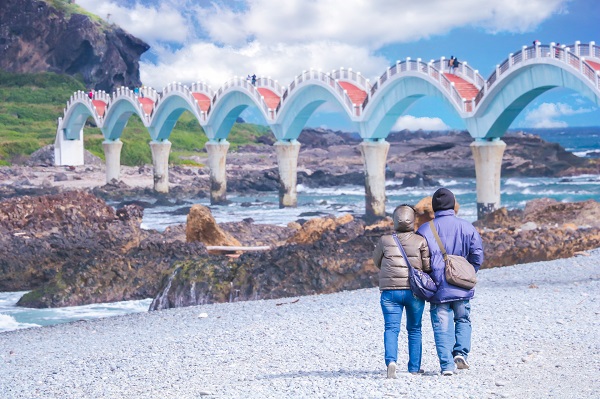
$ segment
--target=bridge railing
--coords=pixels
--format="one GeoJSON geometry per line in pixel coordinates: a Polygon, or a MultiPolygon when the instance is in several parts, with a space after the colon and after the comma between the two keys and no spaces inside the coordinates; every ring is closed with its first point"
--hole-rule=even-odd
{"type": "Polygon", "coordinates": [[[196,92],[205,94],[210,98],[214,97],[214,92],[210,86],[204,82],[195,82],[190,85],[190,89],[192,92],[196,92]]]}
{"type": "Polygon", "coordinates": [[[357,83],[357,87],[364,88],[367,92],[371,89],[371,85],[368,79],[367,79],[359,72],[354,72],[351,67],[346,69],[342,67],[338,70],[332,70],[331,75],[335,79],[344,81],[348,81],[357,83]]]}
{"type": "Polygon", "coordinates": [[[338,80],[331,73],[327,73],[317,70],[312,69],[307,71],[303,71],[300,75],[296,76],[293,81],[284,92],[274,114],[277,114],[292,92],[305,82],[312,80],[317,80],[322,82],[333,89],[342,101],[344,105],[351,114],[355,116],[360,116],[361,112],[361,108],[360,104],[353,104],[346,90],[340,85],[338,80]]]}
{"type": "Polygon", "coordinates": [[[96,118],[101,121],[106,113],[106,111],[103,115],[99,115],[93,103],[93,100],[97,100],[102,101],[106,103],[106,109],[107,111],[109,105],[112,100],[110,95],[103,91],[93,91],[93,99],[90,99],[88,92],[79,90],[73,94],[67,102],[66,106],[63,110],[63,120],[67,112],[75,102],[87,104],[90,109],[94,110],[96,118]]]}
{"type": "MultiPolygon", "coordinates": [[[[370,100],[383,85],[394,75],[408,71],[420,73],[426,75],[435,81],[439,83],[442,88],[459,108],[465,112],[471,112],[473,108],[472,100],[467,100],[462,97],[452,82],[444,75],[443,70],[445,63],[443,59],[426,63],[419,59],[415,60],[408,59],[405,61],[398,61],[392,66],[387,69],[373,84],[371,88],[368,92],[368,95],[362,105],[363,110],[366,107],[370,100]]],[[[460,70],[456,73],[471,83],[480,82],[483,86],[483,79],[478,72],[463,63],[460,70]]]]}
{"type": "Polygon", "coordinates": [[[587,64],[584,59],[586,55],[591,58],[600,58],[600,47],[596,46],[594,42],[587,44],[581,44],[578,42],[571,46],[559,46],[553,43],[545,45],[523,46],[521,50],[516,53],[509,54],[509,57],[500,64],[487,80],[483,90],[476,96],[475,101],[476,107],[487,92],[493,88],[512,68],[517,67],[525,61],[538,58],[551,58],[567,65],[577,70],[591,82],[595,87],[600,89],[600,79],[596,71],[587,64]]]}
{"type": "Polygon", "coordinates": [[[171,93],[176,93],[186,99],[192,104],[195,104],[196,110],[202,121],[206,121],[207,117],[206,113],[201,110],[197,100],[193,95],[194,92],[203,91],[199,88],[204,88],[208,89],[203,93],[209,93],[212,91],[206,86],[201,86],[205,83],[195,83],[190,86],[193,88],[188,88],[188,86],[183,84],[179,82],[173,82],[164,87],[160,95],[156,101],[153,108],[152,115],[154,115],[154,111],[159,108],[159,107],[171,93]]]}
{"type": "Polygon", "coordinates": [[[279,84],[277,80],[274,80],[269,77],[258,77],[255,86],[258,87],[262,87],[267,88],[271,90],[279,96],[281,97],[283,90],[282,86],[279,84]]]}
{"type": "Polygon", "coordinates": [[[264,98],[254,85],[250,81],[245,78],[235,77],[227,81],[216,91],[211,101],[211,107],[207,110],[207,115],[209,115],[211,110],[215,104],[220,98],[228,89],[236,87],[240,87],[245,89],[249,92],[252,97],[256,99],[260,107],[268,117],[273,118],[274,112],[270,110],[264,98]]]}
{"type": "Polygon", "coordinates": [[[120,98],[126,98],[130,99],[138,111],[138,115],[147,126],[149,124],[153,113],[156,106],[154,106],[150,114],[147,114],[143,108],[143,104],[137,98],[142,96],[140,95],[143,93],[145,98],[146,95],[155,102],[159,96],[154,89],[146,88],[144,92],[140,91],[139,95],[132,90],[127,87],[122,86],[118,88],[113,92],[112,97],[112,101],[110,105],[107,105],[106,112],[107,113],[112,105],[120,98]]]}

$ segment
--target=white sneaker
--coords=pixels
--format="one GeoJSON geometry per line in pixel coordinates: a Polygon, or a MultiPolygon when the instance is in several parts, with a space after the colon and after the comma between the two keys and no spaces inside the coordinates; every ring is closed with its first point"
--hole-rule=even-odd
{"type": "Polygon", "coordinates": [[[455,373],[451,370],[445,370],[441,372],[442,376],[451,376],[455,373]]]}
{"type": "Polygon", "coordinates": [[[465,358],[461,355],[458,355],[454,356],[454,361],[458,369],[469,369],[470,366],[465,358]]]}
{"type": "Polygon", "coordinates": [[[395,379],[396,377],[396,370],[397,366],[395,362],[391,362],[388,364],[387,371],[387,378],[390,379],[395,379]]]}

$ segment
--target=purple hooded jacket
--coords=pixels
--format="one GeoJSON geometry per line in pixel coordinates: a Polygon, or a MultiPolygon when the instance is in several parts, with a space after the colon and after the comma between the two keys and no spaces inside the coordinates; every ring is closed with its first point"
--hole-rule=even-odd
{"type": "MultiPolygon", "coordinates": [[[[471,223],[463,219],[456,217],[453,209],[435,211],[434,224],[448,254],[464,256],[472,265],[477,272],[481,266],[484,259],[482,241],[480,235],[471,223]]],[[[471,299],[474,295],[474,289],[468,290],[449,284],[445,278],[445,265],[442,253],[428,223],[419,226],[417,233],[426,238],[429,247],[432,272],[430,274],[439,289],[429,302],[438,303],[471,299]]]]}

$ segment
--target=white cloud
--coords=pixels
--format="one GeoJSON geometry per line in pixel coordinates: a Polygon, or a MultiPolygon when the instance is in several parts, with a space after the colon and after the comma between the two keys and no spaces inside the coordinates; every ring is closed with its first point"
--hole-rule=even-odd
{"type": "Polygon", "coordinates": [[[423,117],[419,118],[409,115],[400,116],[394,125],[391,130],[394,131],[399,131],[405,129],[413,131],[419,130],[432,131],[440,131],[449,130],[449,128],[440,118],[436,117],[432,118],[428,117],[423,117]]]}
{"type": "Polygon", "coordinates": [[[160,42],[184,43],[190,34],[188,22],[178,9],[167,4],[162,4],[157,7],[149,6],[144,6],[138,2],[133,8],[123,7],[111,1],[85,0],[77,0],[78,5],[106,20],[119,26],[133,35],[147,42],[153,47],[160,42]]]}
{"type": "Polygon", "coordinates": [[[256,73],[257,76],[270,76],[284,86],[292,82],[296,75],[311,68],[325,71],[360,64],[367,70],[358,71],[366,76],[377,74],[387,66],[387,61],[382,57],[372,55],[364,48],[341,43],[315,42],[305,44],[289,45],[278,44],[266,46],[256,40],[242,47],[224,49],[211,43],[198,43],[187,46],[170,54],[163,54],[159,64],[141,63],[141,78],[144,83],[155,88],[160,88],[173,81],[188,83],[196,81],[205,81],[212,85],[214,89],[233,76],[245,76],[256,73]]]}
{"type": "Polygon", "coordinates": [[[573,109],[570,105],[563,103],[543,103],[536,108],[526,113],[522,126],[526,127],[539,128],[555,128],[568,127],[567,123],[558,119],[564,116],[569,116],[577,114],[581,114],[590,112],[593,110],[586,108],[573,109]]]}
{"type": "Polygon", "coordinates": [[[392,0],[225,0],[210,3],[191,0],[169,0],[137,2],[133,8],[122,7],[114,0],[78,0],[78,4],[103,17],[110,13],[112,21],[152,45],[152,51],[157,57],[156,65],[148,62],[141,63],[141,76],[144,84],[159,88],[172,81],[209,81],[215,88],[234,75],[244,76],[250,72],[279,79],[280,83],[288,84],[295,75],[311,67],[327,70],[350,66],[367,77],[374,78],[388,65],[388,61],[376,53],[385,45],[412,41],[446,33],[457,27],[474,26],[492,32],[522,32],[531,30],[553,14],[558,13],[569,0],[463,0],[459,2],[443,0],[402,1],[392,0]],[[176,46],[165,47],[165,41],[176,46]]]}

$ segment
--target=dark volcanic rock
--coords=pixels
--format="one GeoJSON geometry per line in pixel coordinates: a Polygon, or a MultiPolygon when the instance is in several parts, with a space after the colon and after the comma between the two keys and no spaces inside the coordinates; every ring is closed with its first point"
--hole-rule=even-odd
{"type": "Polygon", "coordinates": [[[38,0],[0,0],[0,68],[10,72],[26,73],[49,72],[72,75],[81,75],[87,86],[99,90],[111,91],[120,86],[140,86],[139,57],[150,48],[147,44],[116,27],[92,20],[88,15],[84,15],[84,10],[73,4],[68,6],[82,12],[69,14],[52,6],[50,2],[38,0]]]}
{"type": "Polygon", "coordinates": [[[17,291],[34,289],[19,301],[19,306],[40,307],[67,306],[153,297],[158,290],[160,281],[157,276],[172,266],[173,262],[207,256],[205,246],[199,243],[186,243],[181,240],[182,233],[171,229],[163,234],[142,230],[140,226],[143,210],[138,205],[127,205],[116,211],[100,199],[86,192],[70,191],[61,194],[36,197],[21,197],[0,202],[0,291],[17,291]]]}

